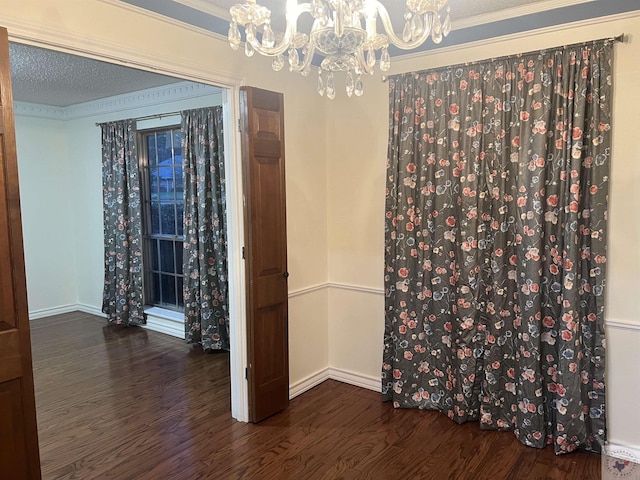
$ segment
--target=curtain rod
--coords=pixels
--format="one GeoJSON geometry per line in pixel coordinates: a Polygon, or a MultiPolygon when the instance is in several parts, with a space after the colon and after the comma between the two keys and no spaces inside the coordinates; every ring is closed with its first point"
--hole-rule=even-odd
{"type": "MultiPolygon", "coordinates": [[[[149,115],[135,118],[136,123],[138,121],[148,120],[153,119],[160,119],[164,117],[173,116],[178,115],[182,113],[181,111],[177,111],[173,112],[170,112],[158,114],[149,115]]],[[[95,123],[95,126],[100,126],[104,123],[110,123],[108,122],[102,122],[100,123],[95,123]]]]}
{"type": "MultiPolygon", "coordinates": [[[[627,37],[624,33],[617,36],[604,39],[605,40],[611,41],[617,43],[626,43],[628,37],[627,37]]],[[[386,83],[389,77],[386,75],[382,75],[381,79],[383,83],[386,83]]],[[[444,67],[439,67],[442,68],[446,68],[446,66],[444,67]]],[[[477,63],[475,62],[469,62],[472,63],[477,63]]]]}

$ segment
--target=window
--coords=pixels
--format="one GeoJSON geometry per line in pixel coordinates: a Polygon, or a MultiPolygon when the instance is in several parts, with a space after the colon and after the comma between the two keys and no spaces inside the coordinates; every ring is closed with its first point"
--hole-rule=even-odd
{"type": "Polygon", "coordinates": [[[181,141],[182,134],[179,126],[139,131],[139,152],[142,193],[144,200],[143,213],[144,295],[145,304],[177,310],[183,308],[183,246],[184,236],[183,229],[184,195],[181,141]]]}

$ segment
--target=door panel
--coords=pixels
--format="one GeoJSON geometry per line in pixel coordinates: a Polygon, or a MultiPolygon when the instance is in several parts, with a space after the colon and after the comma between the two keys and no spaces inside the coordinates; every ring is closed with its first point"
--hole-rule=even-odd
{"type": "Polygon", "coordinates": [[[9,61],[8,36],[6,29],[0,28],[0,322],[0,471],[3,478],[19,480],[41,478],[40,469],[34,395],[29,326],[19,198],[18,176],[9,61]]]}
{"type": "Polygon", "coordinates": [[[257,422],[286,408],[288,404],[289,391],[288,356],[288,291],[287,280],[284,139],[283,98],[281,94],[244,86],[241,90],[241,115],[243,146],[243,180],[246,199],[245,213],[247,288],[247,305],[249,408],[249,414],[251,422],[257,422]]]}

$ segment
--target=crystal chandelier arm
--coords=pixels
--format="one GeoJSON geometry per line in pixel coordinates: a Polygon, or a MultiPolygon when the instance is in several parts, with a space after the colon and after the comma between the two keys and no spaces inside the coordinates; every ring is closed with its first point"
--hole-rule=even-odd
{"type": "Polygon", "coordinates": [[[296,0],[287,0],[286,15],[286,26],[284,35],[280,43],[271,48],[265,47],[260,42],[255,36],[251,38],[247,38],[253,48],[259,53],[266,56],[275,56],[284,53],[291,45],[295,36],[297,21],[300,15],[306,12],[310,14],[311,10],[310,3],[298,4],[296,0]]]}
{"type": "Polygon", "coordinates": [[[399,38],[395,33],[388,13],[385,7],[377,0],[375,1],[379,17],[382,22],[384,29],[391,43],[397,47],[404,50],[410,50],[418,47],[425,42],[431,33],[431,29],[426,27],[431,24],[432,13],[430,12],[423,14],[423,19],[425,27],[420,37],[408,42],[406,42],[399,38]]]}
{"type": "Polygon", "coordinates": [[[311,64],[316,50],[315,46],[313,42],[309,42],[307,52],[303,60],[299,66],[293,68],[294,71],[298,72],[302,72],[309,69],[311,64]]]}

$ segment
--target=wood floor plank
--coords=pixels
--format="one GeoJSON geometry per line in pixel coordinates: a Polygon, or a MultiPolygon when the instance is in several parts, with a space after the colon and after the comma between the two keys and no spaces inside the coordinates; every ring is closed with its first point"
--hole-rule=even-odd
{"type": "Polygon", "coordinates": [[[595,480],[600,478],[600,456],[581,452],[556,457],[551,448],[539,450],[522,446],[511,432],[481,431],[477,423],[457,425],[438,412],[394,409],[380,400],[381,394],[329,380],[291,401],[289,409],[256,425],[235,422],[230,415],[229,354],[207,354],[175,338],[140,328],[116,327],[95,316],[76,312],[33,321],[31,328],[43,479],[118,480],[194,480],[198,479],[301,480],[410,479],[511,480],[532,479],[595,480]]]}

